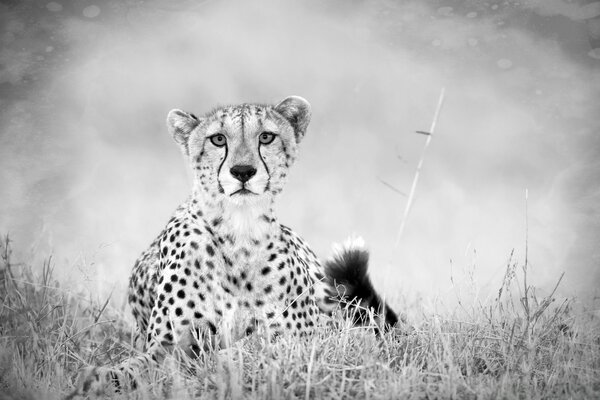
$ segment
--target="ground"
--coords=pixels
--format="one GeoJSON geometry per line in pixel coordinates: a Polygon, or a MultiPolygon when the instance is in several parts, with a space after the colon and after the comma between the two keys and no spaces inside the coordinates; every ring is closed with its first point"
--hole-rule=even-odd
{"type": "MultiPolygon", "coordinates": [[[[354,327],[340,318],[318,329],[314,336],[301,338],[284,335],[272,343],[256,335],[237,343],[227,351],[205,353],[199,360],[184,359],[186,366],[176,367],[172,358],[167,360],[164,368],[152,370],[140,378],[151,384],[141,385],[128,396],[112,393],[109,398],[254,399],[457,398],[465,399],[520,398],[598,398],[600,394],[600,333],[598,316],[588,310],[577,310],[570,302],[555,304],[552,297],[537,298],[534,288],[522,284],[526,271],[521,265],[509,264],[505,279],[493,301],[462,303],[457,310],[445,313],[433,313],[416,304],[405,304],[409,319],[408,329],[391,331],[377,337],[369,327],[354,327]],[[512,295],[520,291],[522,301],[512,295]]],[[[90,294],[73,292],[60,286],[52,277],[52,263],[48,261],[40,275],[33,274],[30,268],[12,261],[5,241],[2,252],[0,368],[0,399],[63,399],[73,388],[76,373],[82,366],[114,363],[133,354],[131,319],[108,303],[88,301],[90,294]]]]}

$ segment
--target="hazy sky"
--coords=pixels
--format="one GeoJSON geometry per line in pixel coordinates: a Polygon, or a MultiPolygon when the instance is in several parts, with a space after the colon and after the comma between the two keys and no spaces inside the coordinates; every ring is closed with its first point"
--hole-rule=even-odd
{"type": "Polygon", "coordinates": [[[323,258],[332,244],[354,233],[364,236],[372,251],[372,276],[388,296],[448,293],[451,268],[460,280],[472,270],[482,290],[497,289],[512,248],[517,261],[524,261],[526,237],[525,189],[528,193],[528,247],[532,281],[546,289],[565,271],[563,295],[597,295],[600,273],[600,2],[551,0],[499,1],[255,1],[27,1],[0,6],[0,231],[11,232],[17,257],[37,264],[52,251],[60,278],[107,290],[124,287],[133,262],[159,232],[176,206],[188,196],[190,178],[178,149],[166,132],[164,120],[171,107],[201,114],[218,104],[245,102],[276,102],[291,94],[304,96],[313,105],[313,119],[287,187],[279,202],[280,220],[300,233],[323,258]],[[411,214],[398,246],[395,242],[407,198],[384,185],[382,180],[407,194],[426,138],[413,132],[429,129],[441,88],[446,88],[445,102],[424,165],[411,214]]]}

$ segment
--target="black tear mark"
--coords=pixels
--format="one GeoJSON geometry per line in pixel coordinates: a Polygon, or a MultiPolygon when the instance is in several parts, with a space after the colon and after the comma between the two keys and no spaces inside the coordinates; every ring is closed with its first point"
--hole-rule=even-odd
{"type": "Polygon", "coordinates": [[[268,176],[267,181],[269,184],[271,176],[271,175],[268,167],[261,152],[261,146],[259,142],[258,147],[258,149],[259,157],[263,165],[264,166],[268,176]]]}
{"type": "Polygon", "coordinates": [[[221,169],[225,162],[227,158],[228,154],[228,146],[227,144],[223,147],[225,147],[225,155],[222,160],[218,168],[217,173],[217,180],[219,191],[220,193],[224,193],[224,190],[220,182],[219,177],[221,169]]]}

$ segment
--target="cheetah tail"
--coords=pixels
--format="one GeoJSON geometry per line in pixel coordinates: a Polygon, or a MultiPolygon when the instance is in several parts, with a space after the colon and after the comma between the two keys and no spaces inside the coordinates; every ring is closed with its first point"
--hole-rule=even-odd
{"type": "Polygon", "coordinates": [[[341,302],[348,306],[350,312],[357,324],[369,322],[368,310],[373,309],[376,314],[383,318],[385,331],[398,323],[398,317],[376,291],[368,275],[368,265],[369,253],[365,247],[363,239],[359,237],[348,238],[344,245],[334,244],[332,257],[324,262],[325,274],[329,284],[334,291],[342,297],[341,302]]]}

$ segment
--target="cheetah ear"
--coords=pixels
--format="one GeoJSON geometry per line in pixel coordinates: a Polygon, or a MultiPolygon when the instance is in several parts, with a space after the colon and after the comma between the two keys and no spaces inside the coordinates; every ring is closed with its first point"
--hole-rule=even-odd
{"type": "Polygon", "coordinates": [[[173,109],[168,113],[167,120],[167,127],[175,142],[179,144],[186,155],[188,154],[188,140],[191,133],[200,123],[200,120],[194,115],[178,109],[173,109]]]}
{"type": "Polygon", "coordinates": [[[275,106],[275,110],[281,114],[292,126],[295,134],[296,142],[299,143],[303,138],[311,118],[311,107],[307,100],[298,96],[289,96],[275,106]]]}

